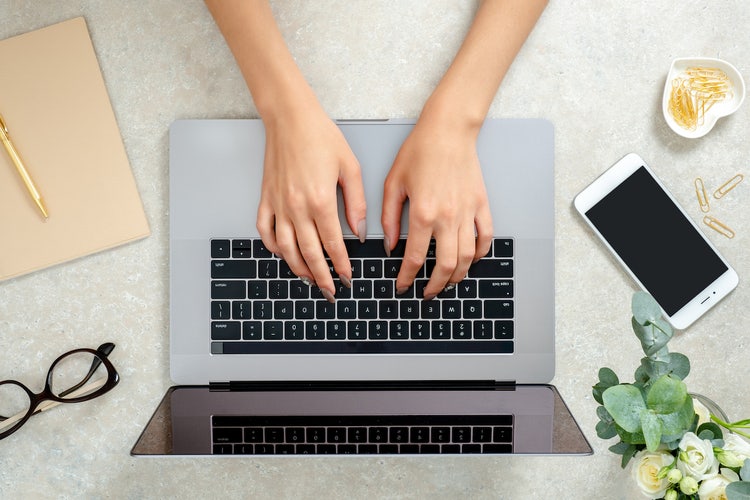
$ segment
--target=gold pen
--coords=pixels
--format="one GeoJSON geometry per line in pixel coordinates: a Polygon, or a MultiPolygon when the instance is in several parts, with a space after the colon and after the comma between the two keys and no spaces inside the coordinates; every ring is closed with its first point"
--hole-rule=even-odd
{"type": "Polygon", "coordinates": [[[7,152],[14,164],[25,185],[27,190],[46,220],[48,217],[48,213],[45,207],[41,196],[24,165],[18,153],[10,139],[8,129],[2,115],[0,115],[0,139],[7,152]]]}

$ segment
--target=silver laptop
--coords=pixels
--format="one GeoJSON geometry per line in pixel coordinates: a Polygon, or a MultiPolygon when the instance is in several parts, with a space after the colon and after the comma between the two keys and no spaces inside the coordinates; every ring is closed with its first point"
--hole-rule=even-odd
{"type": "MultiPolygon", "coordinates": [[[[414,286],[404,295],[395,294],[393,285],[400,264],[398,247],[390,257],[384,255],[380,222],[383,182],[398,151],[415,122],[406,120],[343,121],[338,124],[360,163],[368,206],[368,240],[362,245],[347,227],[340,200],[340,217],[353,269],[352,289],[337,284],[337,303],[329,304],[316,289],[302,284],[282,261],[265,249],[255,227],[264,158],[264,130],[261,120],[187,120],[174,122],[170,131],[170,374],[177,386],[170,389],[133,450],[133,454],[253,454],[392,454],[591,453],[591,448],[553,386],[548,385],[554,375],[554,256],[553,127],[545,120],[486,120],[477,147],[490,202],[496,236],[490,253],[471,268],[465,281],[428,302],[421,295],[435,258],[431,253],[414,286]]],[[[405,212],[401,225],[406,237],[408,216],[405,212]]]]}

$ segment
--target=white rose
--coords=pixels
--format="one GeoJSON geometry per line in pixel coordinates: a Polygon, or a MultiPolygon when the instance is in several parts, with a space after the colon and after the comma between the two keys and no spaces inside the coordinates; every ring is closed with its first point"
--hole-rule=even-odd
{"type": "Polygon", "coordinates": [[[737,457],[743,461],[750,458],[750,443],[749,443],[739,435],[731,433],[727,433],[724,437],[724,445],[723,449],[734,453],[737,457]]]}
{"type": "Polygon", "coordinates": [[[710,441],[701,439],[693,433],[687,432],[683,437],[679,445],[680,451],[677,462],[677,468],[681,471],[684,476],[689,476],[699,481],[718,472],[719,464],[713,452],[713,447],[710,441]]]}
{"type": "Polygon", "coordinates": [[[739,476],[735,472],[730,469],[722,468],[720,473],[707,478],[702,481],[698,490],[698,495],[700,500],[726,500],[725,488],[728,484],[739,480],[739,476]]]}
{"type": "Polygon", "coordinates": [[[663,467],[671,465],[674,460],[674,456],[665,451],[659,451],[651,452],[645,449],[635,454],[631,462],[632,467],[631,473],[641,493],[645,496],[652,499],[662,498],[670,484],[666,477],[662,478],[657,477],[659,472],[663,467]]]}

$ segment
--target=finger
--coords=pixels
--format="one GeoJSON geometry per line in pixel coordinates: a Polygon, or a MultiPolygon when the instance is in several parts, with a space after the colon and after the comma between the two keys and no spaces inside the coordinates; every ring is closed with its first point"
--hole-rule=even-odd
{"type": "Polygon", "coordinates": [[[490,250],[494,234],[493,228],[492,217],[489,206],[486,202],[480,209],[475,217],[474,223],[476,230],[476,245],[474,258],[474,262],[487,255],[490,250]]]}
{"type": "MultiPolygon", "coordinates": [[[[386,253],[388,257],[400,238],[400,225],[403,207],[407,197],[405,192],[400,185],[396,183],[395,178],[390,175],[385,180],[381,218],[381,223],[384,233],[384,245],[386,253]]],[[[423,259],[426,254],[426,246],[422,257],[423,259]]]]}
{"type": "Polygon", "coordinates": [[[261,200],[258,209],[256,221],[256,227],[261,238],[266,248],[273,253],[280,253],[275,234],[275,214],[272,207],[261,200]]]}
{"type": "Polygon", "coordinates": [[[341,185],[347,221],[354,234],[359,238],[360,242],[365,242],[367,230],[366,219],[366,199],[361,174],[360,166],[355,159],[350,162],[342,166],[340,174],[339,183],[341,185]]]}
{"type": "Polygon", "coordinates": [[[308,221],[303,224],[296,224],[295,228],[299,250],[317,285],[328,301],[333,302],[333,298],[335,293],[335,289],[330,270],[324,256],[320,238],[316,227],[313,221],[308,221]]]}
{"type": "Polygon", "coordinates": [[[429,300],[433,298],[445,288],[448,283],[449,278],[454,274],[457,264],[458,242],[455,229],[454,231],[447,230],[435,236],[436,242],[436,261],[435,266],[428,282],[424,290],[424,299],[429,300]]]}
{"type": "Polygon", "coordinates": [[[277,221],[276,228],[276,240],[278,244],[279,251],[293,273],[304,281],[311,283],[315,281],[312,273],[305,261],[298,247],[296,233],[291,221],[281,218],[277,221]]]}
{"type": "Polygon", "coordinates": [[[344,242],[339,219],[334,205],[334,210],[319,212],[319,216],[315,220],[319,238],[322,245],[331,260],[334,270],[346,287],[350,287],[352,276],[352,269],[351,265],[344,242]]]}
{"type": "Polygon", "coordinates": [[[473,223],[463,225],[459,228],[457,246],[457,260],[455,270],[448,280],[448,284],[457,284],[465,278],[476,254],[477,238],[475,238],[474,227],[473,223]]]}
{"type": "Polygon", "coordinates": [[[399,273],[396,280],[396,291],[400,294],[411,286],[417,273],[423,266],[429,246],[431,237],[431,229],[410,225],[410,229],[407,237],[404,256],[401,265],[399,273]]]}

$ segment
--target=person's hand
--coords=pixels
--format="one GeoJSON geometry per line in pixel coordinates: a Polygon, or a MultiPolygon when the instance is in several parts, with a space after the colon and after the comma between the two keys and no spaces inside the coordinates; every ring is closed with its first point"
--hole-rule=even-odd
{"type": "Polygon", "coordinates": [[[397,293],[403,293],[412,285],[416,274],[424,263],[431,238],[436,240],[436,264],[429,281],[424,290],[424,298],[428,300],[433,298],[449,284],[456,284],[465,277],[471,264],[488,253],[492,239],[492,223],[488,200],[476,149],[476,134],[470,130],[462,131],[448,123],[421,118],[402,146],[386,179],[381,223],[384,230],[386,253],[394,248],[399,237],[401,214],[405,200],[409,200],[409,227],[404,257],[396,282],[397,293]]]}
{"type": "Polygon", "coordinates": [[[337,198],[337,184],[342,186],[348,223],[354,233],[363,241],[366,235],[366,205],[359,164],[337,126],[321,111],[300,112],[289,115],[282,120],[269,120],[266,124],[266,143],[264,171],[257,222],[257,228],[267,248],[282,257],[297,276],[308,283],[315,282],[328,301],[333,301],[335,289],[331,273],[324,256],[324,249],[330,258],[335,271],[346,286],[350,284],[352,270],[344,243],[338,215],[337,198]]]}

